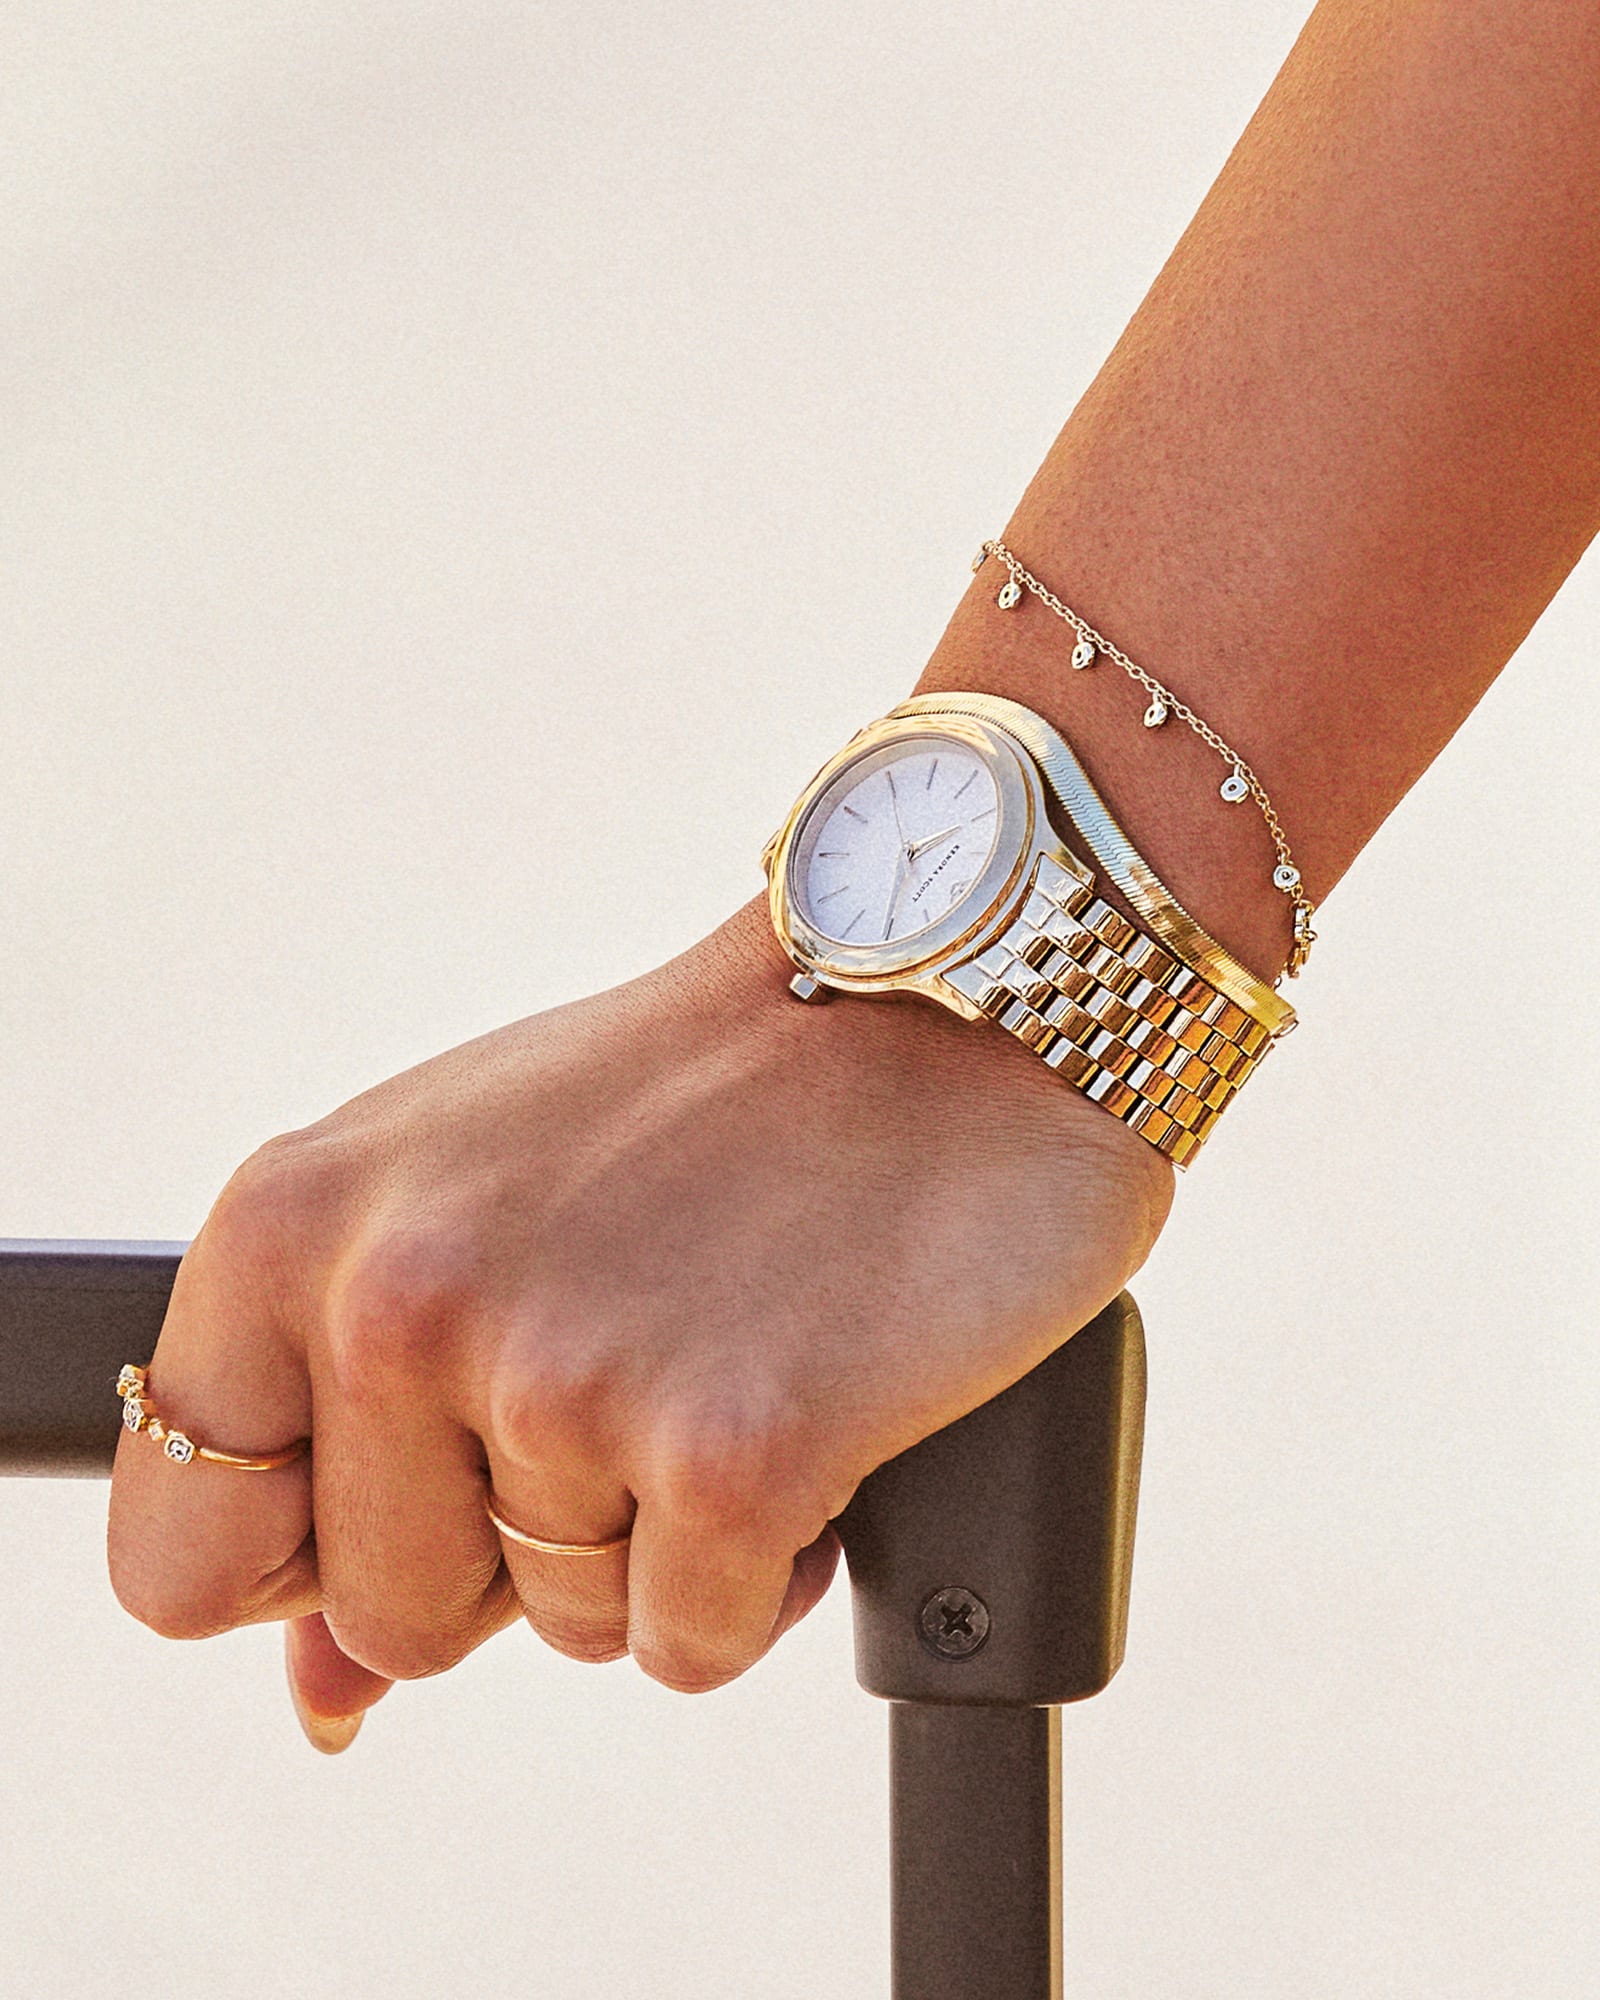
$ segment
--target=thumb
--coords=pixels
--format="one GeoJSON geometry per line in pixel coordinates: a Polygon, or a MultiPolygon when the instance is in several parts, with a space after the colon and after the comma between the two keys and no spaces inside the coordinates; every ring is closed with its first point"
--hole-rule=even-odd
{"type": "Polygon", "coordinates": [[[354,1739],[366,1711],[384,1695],[394,1683],[350,1659],[338,1646],[320,1612],[289,1619],[285,1624],[285,1661],[291,1696],[302,1729],[315,1749],[331,1755],[345,1750],[354,1739]]]}

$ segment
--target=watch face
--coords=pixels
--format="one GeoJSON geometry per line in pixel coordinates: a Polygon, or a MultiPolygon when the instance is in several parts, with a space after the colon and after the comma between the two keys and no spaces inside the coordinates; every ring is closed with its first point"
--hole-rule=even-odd
{"type": "Polygon", "coordinates": [[[823,938],[851,947],[899,945],[953,914],[982,876],[995,850],[1002,800],[990,765],[965,741],[931,732],[909,734],[882,745],[844,766],[814,800],[799,831],[790,880],[799,915],[823,938]]]}

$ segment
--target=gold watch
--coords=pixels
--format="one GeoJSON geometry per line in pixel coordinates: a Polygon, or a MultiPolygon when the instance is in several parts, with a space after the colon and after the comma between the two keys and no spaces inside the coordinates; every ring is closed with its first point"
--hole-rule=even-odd
{"type": "Polygon", "coordinates": [[[812,779],[763,853],[776,937],[797,968],[790,990],[807,1001],[842,993],[917,992],[969,1020],[991,1018],[1035,1052],[1047,1067],[1128,1125],[1181,1168],[1188,1164],[1265,1051],[1295,1024],[1293,1010],[1189,918],[1118,828],[1062,736],[1033,711],[988,695],[959,693],[914,698],[859,732],[812,779]],[[1087,855],[1150,927],[1143,930],[1099,895],[1087,855]]]}

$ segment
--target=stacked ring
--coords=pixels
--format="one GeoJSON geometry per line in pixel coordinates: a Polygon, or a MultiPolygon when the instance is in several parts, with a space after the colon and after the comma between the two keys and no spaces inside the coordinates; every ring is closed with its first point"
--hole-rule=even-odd
{"type": "Polygon", "coordinates": [[[243,1471],[267,1471],[292,1462],[309,1451],[311,1440],[306,1436],[280,1452],[258,1455],[233,1454],[198,1444],[186,1433],[166,1424],[150,1399],[147,1386],[148,1369],[135,1364],[125,1364],[115,1383],[122,1402],[123,1423],[129,1431],[146,1434],[159,1444],[168,1460],[180,1466],[202,1459],[243,1471]]]}

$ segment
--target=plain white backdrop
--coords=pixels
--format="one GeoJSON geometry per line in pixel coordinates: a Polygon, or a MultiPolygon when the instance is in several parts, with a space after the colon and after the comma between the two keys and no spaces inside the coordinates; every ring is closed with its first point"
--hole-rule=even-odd
{"type": "MultiPolygon", "coordinates": [[[[436,1049],[659,961],[755,890],[761,842],[823,756],[909,688],[968,575],[1209,184],[1304,19],[1304,0],[1146,0],[1144,5],[487,5],[484,0],[12,0],[0,25],[0,526],[0,1236],[186,1237],[249,1150],[436,1049]]],[[[1105,1697],[1065,1713],[1068,1989],[1108,2000],[1556,2000],[1600,1979],[1596,1179],[1594,681],[1600,574],[1591,560],[1323,912],[1318,960],[1294,994],[1305,1020],[1210,1146],[1137,1290],[1150,1331],[1151,1398],[1127,1666],[1105,1697]]],[[[509,1632],[445,1679],[395,1690],[339,1761],[304,1746],[282,1691],[276,1630],[175,1646],[127,1620],[105,1583],[101,1485],[1,1486],[5,1987],[44,1996],[355,2000],[879,1996],[887,1992],[886,1714],[853,1684],[846,1584],[738,1684],[694,1698],[509,1632]]]]}

